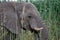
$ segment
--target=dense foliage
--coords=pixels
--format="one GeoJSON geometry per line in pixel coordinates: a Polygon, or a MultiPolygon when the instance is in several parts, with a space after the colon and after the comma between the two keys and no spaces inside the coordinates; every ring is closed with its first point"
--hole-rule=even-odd
{"type": "Polygon", "coordinates": [[[60,40],[60,31],[59,33],[60,29],[60,22],[59,24],[60,20],[60,14],[59,16],[60,10],[59,11],[60,7],[60,2],[59,4],[60,1],[58,0],[45,0],[43,1],[39,1],[33,2],[36,6],[38,10],[38,12],[39,10],[41,17],[42,15],[43,21],[44,19],[47,24],[50,30],[48,31],[50,31],[49,34],[49,40],[60,40]]]}

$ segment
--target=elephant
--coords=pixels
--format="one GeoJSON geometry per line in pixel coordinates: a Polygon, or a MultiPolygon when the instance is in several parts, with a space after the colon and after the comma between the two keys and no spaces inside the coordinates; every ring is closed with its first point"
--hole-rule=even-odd
{"type": "MultiPolygon", "coordinates": [[[[42,19],[36,7],[34,7],[36,6],[31,3],[25,2],[18,3],[20,2],[1,2],[0,5],[0,26],[3,26],[4,30],[4,31],[8,31],[14,34],[15,36],[16,34],[16,36],[14,40],[18,40],[19,35],[21,31],[21,29],[26,30],[28,30],[35,33],[34,34],[35,39],[33,40],[41,40],[39,39],[43,40],[47,40],[48,38],[49,30],[45,23],[42,19]],[[40,36],[39,35],[41,29],[41,38],[39,38],[40,36]]],[[[10,40],[6,38],[6,39],[3,40],[10,40]]]]}

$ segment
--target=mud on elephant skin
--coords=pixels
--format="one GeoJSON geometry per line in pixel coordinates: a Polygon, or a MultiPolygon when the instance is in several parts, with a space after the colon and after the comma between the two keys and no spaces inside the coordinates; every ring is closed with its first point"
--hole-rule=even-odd
{"type": "Polygon", "coordinates": [[[39,13],[36,8],[32,3],[22,2],[23,3],[11,2],[3,2],[1,3],[0,4],[0,25],[9,30],[6,31],[9,31],[17,36],[18,35],[20,34],[21,29],[26,30],[30,30],[28,31],[34,32],[35,40],[40,40],[38,37],[39,37],[40,30],[42,30],[41,36],[42,34],[41,40],[43,40],[47,40],[48,36],[48,28],[43,21],[40,16],[39,13]]]}

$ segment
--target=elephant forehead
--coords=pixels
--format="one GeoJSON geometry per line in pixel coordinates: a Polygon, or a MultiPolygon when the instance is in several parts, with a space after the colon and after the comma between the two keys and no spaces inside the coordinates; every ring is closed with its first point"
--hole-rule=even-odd
{"type": "Polygon", "coordinates": [[[20,6],[19,8],[18,6],[19,10],[18,8],[19,13],[21,13],[22,14],[24,6],[25,6],[24,14],[28,15],[31,14],[38,15],[38,12],[36,8],[33,4],[29,3],[21,3],[20,6]]]}
{"type": "Polygon", "coordinates": [[[36,13],[37,15],[38,12],[36,7],[34,7],[36,6],[31,3],[27,3],[26,6],[26,10],[31,11],[29,12],[36,13]]]}
{"type": "Polygon", "coordinates": [[[33,16],[33,17],[38,16],[38,13],[35,12],[33,8],[31,11],[30,9],[25,9],[24,14],[21,12],[21,15],[20,16],[28,17],[28,16],[33,16]],[[22,15],[23,14],[23,15],[22,15]]]}

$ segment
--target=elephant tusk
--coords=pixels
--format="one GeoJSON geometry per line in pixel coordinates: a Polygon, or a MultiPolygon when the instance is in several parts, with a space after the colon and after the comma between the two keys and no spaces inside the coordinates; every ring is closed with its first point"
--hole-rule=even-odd
{"type": "Polygon", "coordinates": [[[35,27],[34,30],[38,31],[43,29],[43,27],[39,28],[35,27]]]}

